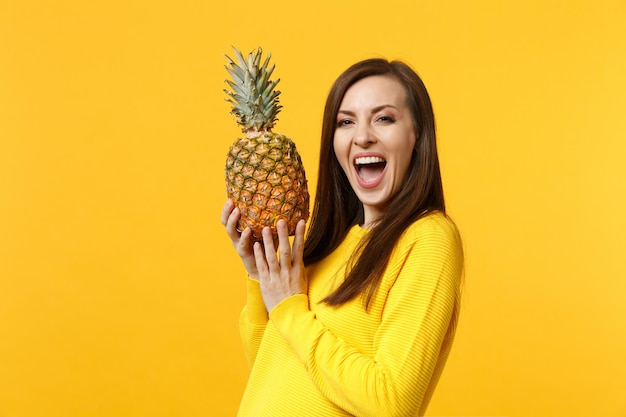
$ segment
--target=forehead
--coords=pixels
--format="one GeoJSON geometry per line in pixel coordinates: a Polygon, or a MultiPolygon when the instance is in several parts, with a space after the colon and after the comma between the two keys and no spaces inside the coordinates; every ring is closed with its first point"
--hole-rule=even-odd
{"type": "Polygon", "coordinates": [[[348,88],[343,98],[340,108],[349,107],[360,107],[377,106],[387,104],[399,107],[403,106],[406,102],[406,93],[404,88],[400,82],[395,78],[388,76],[369,76],[358,81],[348,88]]]}

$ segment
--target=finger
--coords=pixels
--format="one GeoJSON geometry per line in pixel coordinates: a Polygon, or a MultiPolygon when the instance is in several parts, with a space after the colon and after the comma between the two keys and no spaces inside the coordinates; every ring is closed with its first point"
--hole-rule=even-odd
{"type": "Polygon", "coordinates": [[[232,240],[236,240],[239,236],[239,233],[237,229],[237,224],[240,217],[240,211],[238,208],[234,208],[230,213],[227,220],[226,225],[226,229],[227,233],[232,240]]]}
{"type": "Polygon", "coordinates": [[[240,236],[238,245],[242,252],[247,253],[250,247],[252,234],[251,230],[248,226],[241,234],[240,236]]]}
{"type": "Polygon", "coordinates": [[[292,263],[300,262],[303,258],[304,246],[305,224],[307,223],[303,220],[300,220],[297,225],[296,228],[294,241],[292,249],[292,263]]]}
{"type": "Polygon", "coordinates": [[[225,227],[226,225],[229,217],[234,208],[234,203],[229,198],[224,205],[222,211],[220,219],[221,222],[225,227]]]}
{"type": "Polygon", "coordinates": [[[277,222],[277,231],[279,243],[280,262],[281,268],[291,268],[291,249],[289,239],[289,233],[287,224],[285,220],[281,219],[277,222]]]}
{"type": "Polygon", "coordinates": [[[262,231],[263,242],[265,250],[265,257],[270,270],[274,270],[278,269],[278,262],[272,233],[270,227],[265,227],[262,231]]]}
{"type": "Polygon", "coordinates": [[[243,231],[239,237],[239,246],[243,248],[249,248],[252,242],[252,230],[248,227],[246,227],[243,231]]]}
{"type": "Polygon", "coordinates": [[[266,260],[264,254],[262,246],[259,242],[254,242],[253,248],[255,259],[256,266],[259,273],[259,278],[264,278],[267,274],[268,268],[266,260]]]}

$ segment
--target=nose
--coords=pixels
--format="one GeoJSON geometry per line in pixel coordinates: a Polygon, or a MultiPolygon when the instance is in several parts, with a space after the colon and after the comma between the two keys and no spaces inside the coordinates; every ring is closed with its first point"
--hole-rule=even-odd
{"type": "Polygon", "coordinates": [[[355,144],[361,147],[367,147],[376,142],[376,136],[372,131],[370,125],[366,123],[359,123],[356,127],[353,140],[355,144]]]}

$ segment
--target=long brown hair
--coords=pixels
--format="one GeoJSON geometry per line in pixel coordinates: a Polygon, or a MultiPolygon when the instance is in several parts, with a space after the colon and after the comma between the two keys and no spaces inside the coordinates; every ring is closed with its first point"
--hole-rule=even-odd
{"type": "Polygon", "coordinates": [[[342,305],[359,295],[363,296],[367,307],[381,280],[395,245],[405,230],[418,219],[433,211],[446,212],[436,144],[434,115],[429,95],[421,79],[408,65],[402,62],[374,58],[361,61],[353,65],[340,75],[331,88],[326,102],[323,119],[317,191],[310,226],[307,234],[304,251],[304,263],[309,265],[321,260],[333,252],[341,243],[352,226],[364,223],[363,206],[352,189],[335,155],[333,145],[337,114],[346,91],[357,81],[370,76],[389,76],[399,81],[404,87],[417,138],[408,172],[404,184],[386,205],[385,211],[363,240],[353,255],[343,283],[322,301],[332,305],[342,305]]]}

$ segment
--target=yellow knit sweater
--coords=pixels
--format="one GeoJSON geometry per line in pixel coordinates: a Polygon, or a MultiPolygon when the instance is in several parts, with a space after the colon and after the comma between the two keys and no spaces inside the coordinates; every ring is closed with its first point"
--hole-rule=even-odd
{"type": "Polygon", "coordinates": [[[308,295],[294,295],[284,300],[267,315],[257,281],[249,278],[247,304],[240,317],[240,330],[251,372],[238,415],[247,417],[416,416],[423,415],[445,364],[454,336],[459,307],[459,292],[463,261],[461,241],[455,225],[441,213],[433,213],[415,222],[403,235],[394,251],[384,276],[367,312],[360,297],[337,308],[319,302],[337,287],[344,277],[345,263],[359,241],[368,231],[357,226],[351,229],[343,243],[327,258],[307,268],[309,283],[308,295]]]}

